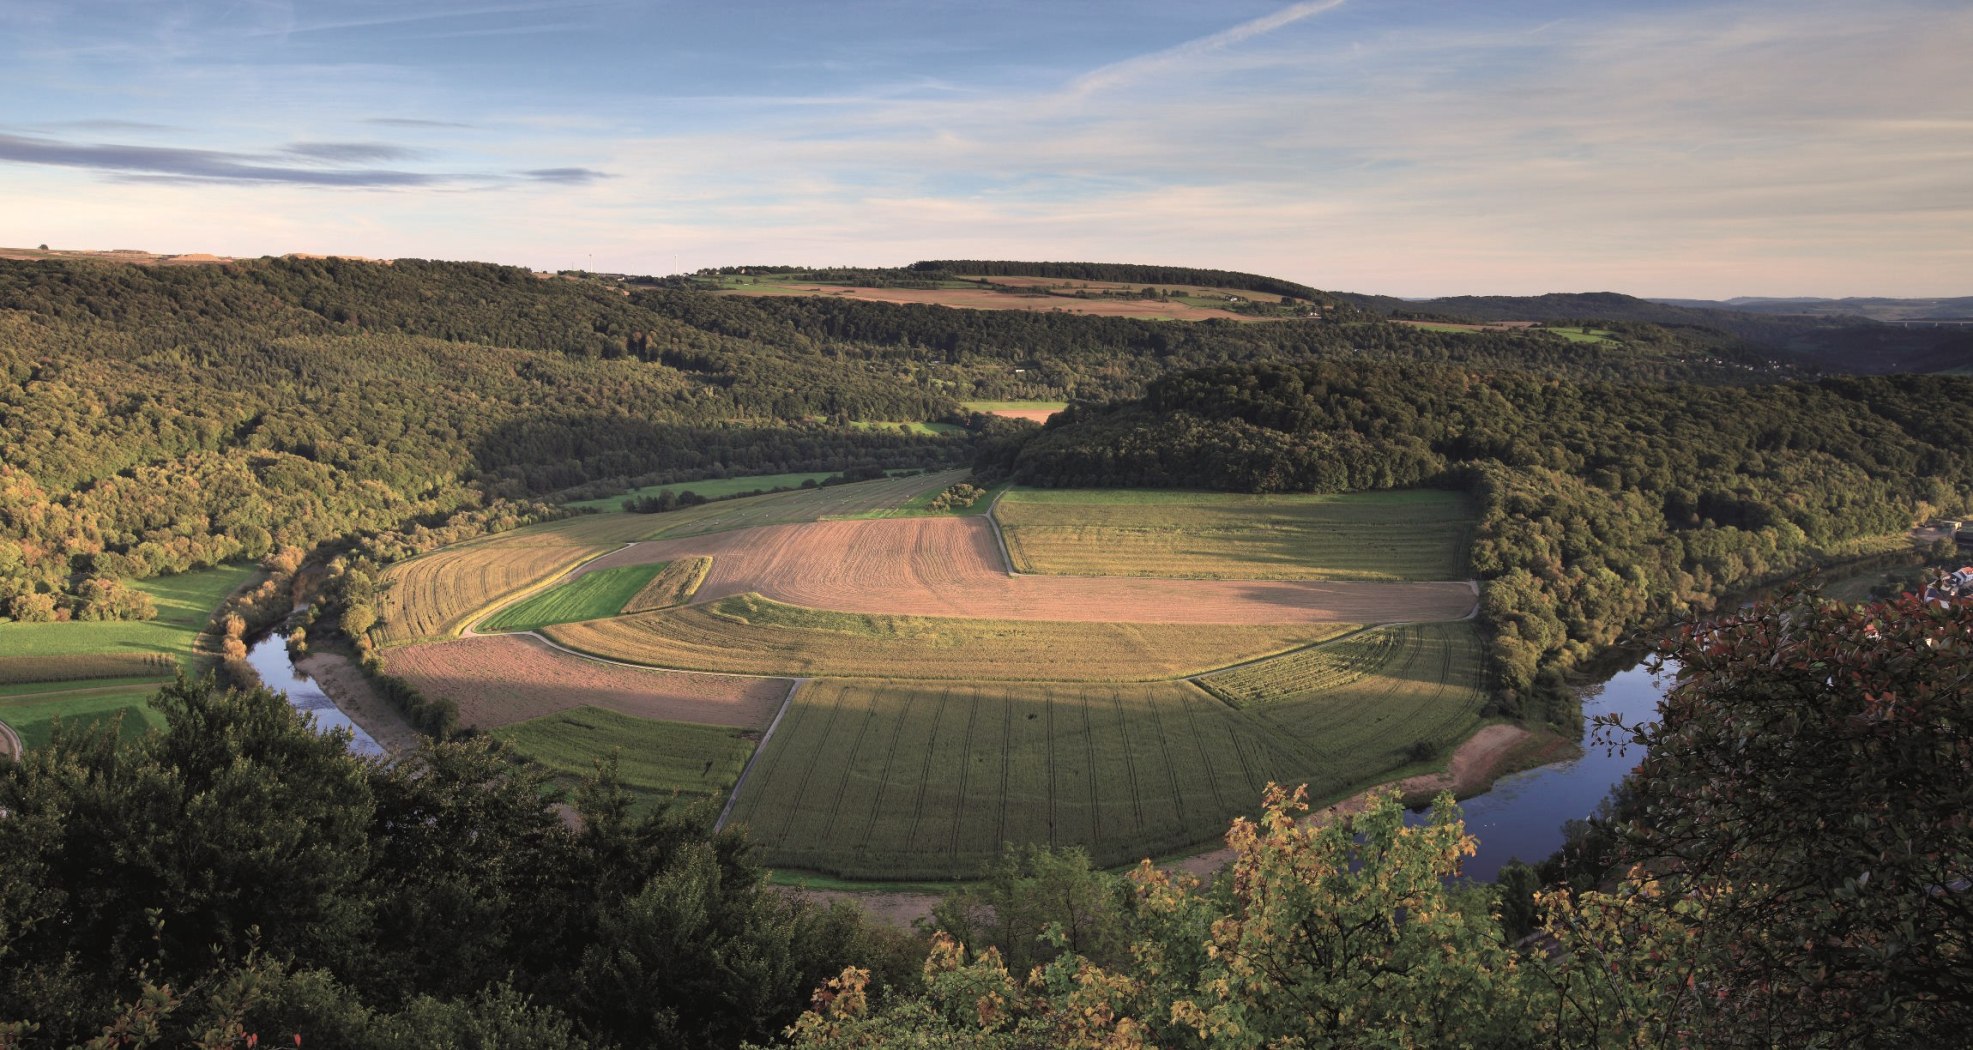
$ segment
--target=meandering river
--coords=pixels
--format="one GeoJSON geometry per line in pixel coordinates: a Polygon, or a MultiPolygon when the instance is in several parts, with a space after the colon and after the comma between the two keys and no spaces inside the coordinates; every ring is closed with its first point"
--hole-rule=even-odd
{"type": "Polygon", "coordinates": [[[352,735],[349,746],[350,752],[368,757],[386,756],[386,750],[360,726],[350,719],[314,681],[294,667],[284,638],[277,632],[268,635],[249,649],[247,659],[267,688],[286,694],[289,703],[298,710],[313,717],[317,730],[348,729],[352,735]]]}
{"type": "Polygon", "coordinates": [[[1463,867],[1467,878],[1491,881],[1506,863],[1515,858],[1532,864],[1546,858],[1562,845],[1564,823],[1589,816],[1606,795],[1643,757],[1636,748],[1615,751],[1592,742],[1593,720],[1597,715],[1617,714],[1627,723],[1653,720],[1659,700],[1672,682],[1675,667],[1669,666],[1655,676],[1641,659],[1585,694],[1583,754],[1577,758],[1500,778],[1489,792],[1460,802],[1468,831],[1479,839],[1478,852],[1463,867]]]}

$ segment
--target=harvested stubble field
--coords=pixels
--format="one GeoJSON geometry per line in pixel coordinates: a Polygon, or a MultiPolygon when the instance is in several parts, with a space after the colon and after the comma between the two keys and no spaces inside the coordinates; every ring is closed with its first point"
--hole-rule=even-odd
{"type": "Polygon", "coordinates": [[[804,685],[737,803],[735,817],[763,847],[766,863],[850,877],[880,879],[974,877],[1004,842],[1085,845],[1099,864],[1114,864],[1191,845],[1223,833],[1228,817],[1253,809],[1267,780],[1303,766],[1305,759],[1271,740],[1269,727],[1184,682],[1135,685],[817,681],[804,685]]]}
{"type": "Polygon", "coordinates": [[[1442,756],[1479,725],[1487,694],[1483,654],[1476,629],[1469,623],[1412,624],[1369,630],[1330,643],[1200,679],[1201,685],[1227,702],[1246,709],[1323,762],[1321,767],[1361,779],[1417,762],[1410,749],[1421,740],[1434,756],[1442,756]]]}
{"type": "Polygon", "coordinates": [[[698,595],[702,601],[754,592],[786,604],[853,612],[1014,620],[1184,624],[1278,624],[1361,623],[1457,619],[1470,613],[1477,599],[1466,583],[1170,579],[1008,575],[988,523],[979,516],[822,522],[804,526],[783,526],[638,544],[596,560],[590,570],[708,555],[715,561],[698,595]]]}
{"type": "Polygon", "coordinates": [[[553,542],[553,537],[525,530],[495,538],[446,548],[392,566],[385,574],[377,636],[387,646],[452,636],[483,614],[490,606],[561,576],[571,568],[606,551],[608,547],[553,542]]]}
{"type": "Polygon", "coordinates": [[[756,746],[743,729],[637,718],[594,707],[579,707],[494,730],[493,735],[509,744],[516,752],[548,769],[558,781],[570,787],[594,772],[598,763],[615,758],[619,779],[643,808],[666,802],[722,797],[733,785],[756,746]]]}
{"type": "Polygon", "coordinates": [[[563,653],[532,637],[501,635],[400,647],[386,653],[388,672],[409,682],[424,694],[454,700],[464,725],[482,728],[499,727],[578,707],[601,708],[637,718],[761,729],[768,724],[792,684],[786,679],[679,673],[617,665],[563,653]]]}
{"type": "Polygon", "coordinates": [[[658,667],[744,674],[931,679],[971,681],[1146,681],[1173,678],[1289,650],[1347,628],[1342,625],[1191,625],[902,616],[836,612],[786,605],[751,594],[656,613],[554,626],[541,632],[555,643],[586,654],[658,667]]]}
{"type": "MultiPolygon", "coordinates": [[[[767,524],[811,522],[827,515],[853,515],[899,506],[926,491],[937,491],[965,478],[965,471],[948,471],[721,501],[668,513],[647,515],[621,513],[582,515],[447,547],[398,564],[386,571],[378,639],[385,647],[452,636],[492,606],[541,585],[613,546],[658,535],[695,536],[767,524]]],[[[603,568],[673,560],[642,557],[592,567],[603,568]]]]}
{"type": "Polygon", "coordinates": [[[1015,489],[1003,495],[994,510],[1017,570],[1044,574],[1305,580],[1449,580],[1465,578],[1474,514],[1469,499],[1459,493],[1415,490],[1328,495],[1246,495],[1225,493],[1015,489]]]}
{"type": "Polygon", "coordinates": [[[712,559],[698,556],[664,564],[663,570],[621,606],[621,613],[628,614],[652,611],[684,604],[692,599],[710,570],[712,559]]]}
{"type": "Polygon", "coordinates": [[[659,563],[586,573],[502,609],[479,623],[478,629],[490,632],[526,631],[549,625],[615,616],[634,598],[642,593],[666,566],[659,563]]]}

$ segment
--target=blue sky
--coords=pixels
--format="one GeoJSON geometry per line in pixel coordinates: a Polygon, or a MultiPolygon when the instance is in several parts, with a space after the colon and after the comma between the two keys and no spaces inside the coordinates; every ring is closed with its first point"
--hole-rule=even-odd
{"type": "Polygon", "coordinates": [[[1189,2],[862,0],[816,3],[49,0],[0,0],[0,244],[256,255],[294,251],[485,260],[651,273],[737,263],[896,264],[937,256],[1143,261],[1263,271],[1325,287],[1413,295],[1614,289],[1650,295],[1973,295],[1973,6],[1958,0],[1739,3],[1350,0],[1189,2]]]}

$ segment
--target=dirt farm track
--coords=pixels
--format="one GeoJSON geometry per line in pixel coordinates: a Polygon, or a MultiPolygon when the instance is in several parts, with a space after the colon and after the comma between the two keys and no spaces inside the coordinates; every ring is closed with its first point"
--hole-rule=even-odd
{"type": "Polygon", "coordinates": [[[846,612],[1085,622],[1230,624],[1369,623],[1457,620],[1471,613],[1477,599],[1465,582],[1321,582],[1010,575],[1002,562],[989,524],[980,517],[855,520],[767,526],[689,538],[639,543],[585,564],[579,572],[698,556],[712,556],[712,569],[695,597],[701,601],[751,592],[788,604],[846,612]]]}

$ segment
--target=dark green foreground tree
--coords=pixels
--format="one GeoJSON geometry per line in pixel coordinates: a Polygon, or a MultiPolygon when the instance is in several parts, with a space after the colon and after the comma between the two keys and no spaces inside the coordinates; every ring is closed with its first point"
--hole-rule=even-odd
{"type": "Polygon", "coordinates": [[[711,832],[704,812],[637,817],[606,777],[580,793],[578,831],[545,801],[544,783],[482,740],[434,745],[388,768],[349,756],[341,735],[316,736],[278,695],[181,682],[155,698],[167,728],[125,744],[111,728],[64,731],[0,777],[0,1046],[67,1046],[102,1037],[104,1046],[240,1046],[249,1033],[268,1046],[301,1034],[317,1047],[730,1046],[790,1024],[817,982],[853,959],[886,971],[897,946],[844,911],[811,909],[767,892],[739,837],[711,832]]]}

